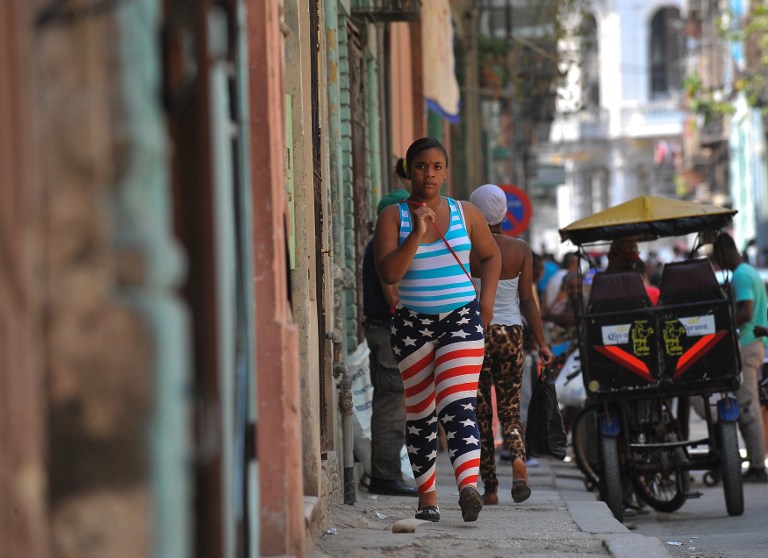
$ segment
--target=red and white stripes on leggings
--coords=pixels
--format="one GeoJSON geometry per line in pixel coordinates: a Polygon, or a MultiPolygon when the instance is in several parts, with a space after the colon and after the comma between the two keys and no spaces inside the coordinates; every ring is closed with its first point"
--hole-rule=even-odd
{"type": "Polygon", "coordinates": [[[476,398],[479,374],[483,362],[484,350],[483,328],[478,309],[477,300],[446,314],[421,314],[403,307],[394,312],[390,340],[404,382],[406,402],[406,443],[409,457],[420,494],[435,489],[435,468],[438,446],[438,419],[445,430],[450,457],[459,491],[466,486],[477,484],[480,459],[480,436],[476,414],[476,398]]]}

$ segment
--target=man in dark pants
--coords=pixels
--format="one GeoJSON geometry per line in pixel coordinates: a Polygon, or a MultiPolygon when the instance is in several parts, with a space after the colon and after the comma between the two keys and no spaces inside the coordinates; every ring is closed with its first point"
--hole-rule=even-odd
{"type": "MultiPolygon", "coordinates": [[[[418,496],[418,489],[402,479],[400,452],[405,442],[406,410],[402,378],[390,345],[391,314],[397,303],[397,286],[382,284],[376,272],[373,255],[372,242],[368,242],[365,252],[362,267],[365,335],[370,352],[370,377],[374,388],[372,405],[371,428],[372,441],[371,466],[372,476],[368,491],[375,494],[418,496]]],[[[396,190],[383,197],[377,208],[379,214],[384,207],[405,200],[409,194],[406,190],[396,190]]]]}

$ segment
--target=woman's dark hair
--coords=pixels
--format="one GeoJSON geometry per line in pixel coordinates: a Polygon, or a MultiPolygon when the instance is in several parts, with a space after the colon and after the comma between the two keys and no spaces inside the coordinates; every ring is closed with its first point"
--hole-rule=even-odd
{"type": "Polygon", "coordinates": [[[742,261],[740,253],[732,237],[728,234],[723,232],[717,236],[713,244],[713,250],[712,255],[714,260],[722,267],[732,270],[736,268],[742,261]]]}
{"type": "Polygon", "coordinates": [[[563,275],[561,282],[561,287],[560,285],[561,290],[567,290],[567,286],[569,282],[574,280],[578,281],[579,276],[577,272],[573,271],[570,271],[563,275]]]}
{"type": "Polygon", "coordinates": [[[646,266],[645,262],[641,259],[637,259],[635,263],[635,271],[636,271],[642,275],[646,274],[646,266]]]}
{"type": "Polygon", "coordinates": [[[400,177],[400,178],[407,179],[408,177],[404,169],[404,165],[403,164],[405,160],[404,158],[399,158],[396,163],[395,166],[395,171],[396,175],[400,177]]]}
{"type": "Polygon", "coordinates": [[[402,178],[409,178],[407,170],[411,168],[413,161],[419,153],[427,149],[435,148],[441,150],[446,160],[446,168],[448,165],[448,154],[445,148],[437,139],[429,137],[425,137],[416,140],[411,144],[406,153],[405,159],[398,159],[395,168],[395,173],[402,178]]]}

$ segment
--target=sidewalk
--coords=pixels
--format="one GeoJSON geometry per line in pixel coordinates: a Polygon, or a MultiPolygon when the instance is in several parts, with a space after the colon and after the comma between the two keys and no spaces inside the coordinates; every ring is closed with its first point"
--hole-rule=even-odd
{"type": "Polygon", "coordinates": [[[364,487],[359,489],[355,506],[332,504],[330,512],[330,524],[310,549],[311,558],[339,557],[358,558],[386,556],[410,558],[469,556],[476,558],[518,556],[532,557],[567,556],[633,558],[640,556],[669,557],[663,544],[657,539],[632,533],[613,517],[604,503],[596,500],[595,495],[585,490],[581,475],[574,464],[540,458],[538,466],[529,468],[529,483],[532,489],[532,496],[525,503],[515,504],[511,498],[511,467],[508,462],[501,462],[498,467],[500,504],[483,508],[477,523],[463,523],[457,501],[458,495],[447,453],[438,454],[437,472],[437,490],[442,517],[439,523],[422,523],[411,533],[392,533],[392,527],[399,519],[412,518],[418,500],[414,497],[370,495],[364,487]]]}

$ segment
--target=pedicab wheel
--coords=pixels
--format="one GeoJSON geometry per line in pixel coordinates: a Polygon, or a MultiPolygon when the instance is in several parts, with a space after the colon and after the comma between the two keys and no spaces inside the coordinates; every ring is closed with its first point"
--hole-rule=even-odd
{"type": "Polygon", "coordinates": [[[618,451],[617,438],[613,436],[600,435],[600,446],[602,461],[602,466],[600,480],[600,499],[606,503],[614,516],[619,521],[623,521],[623,514],[624,510],[618,451]]]}
{"type": "Polygon", "coordinates": [[[587,490],[592,491],[599,487],[599,473],[600,465],[598,443],[597,413],[595,407],[587,406],[580,411],[574,419],[571,434],[571,442],[575,461],[577,466],[585,478],[584,482],[587,490]]]}
{"type": "MultiPolygon", "coordinates": [[[[678,510],[686,502],[690,486],[690,476],[686,465],[688,460],[685,450],[681,447],[645,452],[640,463],[654,467],[654,471],[632,475],[632,483],[639,498],[656,510],[666,513],[671,513],[678,510]]],[[[666,437],[668,442],[678,442],[678,436],[673,432],[666,437]]]]}
{"type": "Polygon", "coordinates": [[[716,426],[720,455],[720,468],[723,485],[727,513],[732,516],[743,514],[744,508],[743,487],[741,477],[741,459],[739,450],[736,426],[735,422],[719,420],[716,426]]]}

